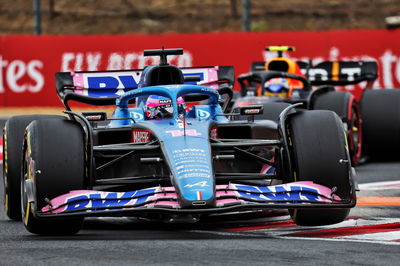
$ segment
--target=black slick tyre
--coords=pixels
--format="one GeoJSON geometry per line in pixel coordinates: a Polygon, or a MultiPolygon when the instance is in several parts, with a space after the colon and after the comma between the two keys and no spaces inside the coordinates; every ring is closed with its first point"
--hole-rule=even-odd
{"type": "Polygon", "coordinates": [[[345,124],[345,128],[348,142],[352,165],[357,165],[359,159],[361,155],[362,143],[362,122],[360,113],[357,102],[352,94],[348,92],[340,91],[329,91],[321,94],[316,97],[312,105],[313,110],[329,110],[335,112],[342,120],[345,124]]]}
{"type": "MultiPolygon", "coordinates": [[[[339,117],[334,113],[330,111],[320,110],[302,111],[292,115],[289,119],[288,129],[290,137],[289,149],[291,150],[293,167],[292,182],[301,181],[312,181],[318,184],[323,185],[331,189],[336,187],[336,194],[343,199],[347,199],[352,198],[352,185],[350,173],[350,166],[346,140],[343,125],[339,117]]],[[[327,208],[325,209],[298,209],[290,210],[291,217],[296,224],[306,226],[327,225],[341,222],[349,215],[350,208],[340,209],[327,208]]]]}
{"type": "Polygon", "coordinates": [[[83,220],[81,217],[67,218],[57,218],[51,219],[38,217],[37,213],[48,204],[45,199],[50,200],[60,195],[67,193],[72,190],[79,190],[84,188],[85,158],[84,133],[82,127],[77,123],[72,121],[54,120],[49,119],[34,121],[27,127],[24,140],[24,155],[22,168],[21,191],[21,208],[24,225],[29,232],[42,235],[71,235],[76,233],[80,230],[83,220]]]}
{"type": "Polygon", "coordinates": [[[399,160],[400,156],[398,151],[400,147],[400,90],[394,89],[380,89],[378,90],[369,90],[365,91],[361,99],[360,105],[361,111],[361,116],[363,120],[363,154],[368,156],[373,160],[399,160]]]}
{"type": "Polygon", "coordinates": [[[66,119],[62,116],[50,115],[26,115],[24,116],[15,116],[8,119],[4,127],[3,142],[3,152],[4,158],[3,167],[4,205],[6,215],[11,219],[17,221],[21,221],[21,203],[20,198],[21,194],[20,189],[21,171],[22,151],[22,147],[25,129],[32,120],[47,119],[66,119]]]}

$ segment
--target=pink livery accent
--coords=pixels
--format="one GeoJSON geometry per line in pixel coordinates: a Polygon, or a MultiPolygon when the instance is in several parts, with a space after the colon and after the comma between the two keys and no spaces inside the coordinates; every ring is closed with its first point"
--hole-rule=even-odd
{"type": "Polygon", "coordinates": [[[71,72],[71,76],[73,77],[73,83],[75,87],[81,88],[85,88],[84,79],[83,80],[83,75],[84,74],[80,73],[71,72]]]}
{"type": "MultiPolygon", "coordinates": [[[[176,208],[180,208],[179,199],[174,187],[154,187],[136,191],[120,192],[112,192],[88,190],[76,190],[57,197],[51,200],[49,205],[45,206],[41,211],[43,213],[59,213],[66,212],[71,210],[83,212],[88,212],[100,210],[105,211],[117,208],[128,210],[134,208],[153,208],[157,207],[176,208]]],[[[324,186],[316,184],[310,181],[301,181],[272,186],[267,186],[261,187],[238,184],[216,185],[216,207],[224,207],[228,205],[241,204],[249,204],[254,203],[254,200],[261,200],[262,204],[271,205],[271,207],[277,202],[293,195],[293,200],[303,200],[303,204],[311,204],[316,201],[320,202],[333,203],[341,200],[340,196],[335,195],[332,190],[324,186]]],[[[202,200],[202,192],[198,191],[197,196],[198,200],[202,200]]],[[[289,208],[291,203],[289,199],[287,203],[289,208]]]]}
{"type": "Polygon", "coordinates": [[[204,79],[207,81],[205,82],[200,83],[197,85],[201,85],[209,87],[216,89],[219,87],[217,81],[218,83],[218,71],[219,67],[217,66],[216,66],[213,68],[208,69],[208,78],[204,79]]]}

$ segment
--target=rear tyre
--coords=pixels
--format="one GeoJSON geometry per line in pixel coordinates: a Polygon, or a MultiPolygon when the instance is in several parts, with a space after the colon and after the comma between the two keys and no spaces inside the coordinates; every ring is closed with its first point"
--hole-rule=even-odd
{"type": "Polygon", "coordinates": [[[67,193],[72,190],[79,190],[84,188],[85,157],[84,138],[83,128],[77,123],[72,121],[52,120],[38,120],[33,122],[27,127],[24,142],[24,153],[22,169],[21,190],[22,194],[21,199],[21,209],[24,225],[28,231],[35,234],[48,235],[71,235],[77,233],[80,229],[83,221],[82,217],[72,218],[41,219],[35,214],[48,204],[45,199],[52,199],[60,195],[67,193]]]}
{"type": "Polygon", "coordinates": [[[361,101],[361,116],[363,120],[363,153],[372,159],[377,160],[396,160],[400,159],[399,149],[400,147],[400,90],[394,89],[381,89],[379,90],[368,90],[364,92],[361,101]]]}
{"type": "Polygon", "coordinates": [[[358,161],[361,155],[362,139],[362,133],[361,118],[360,113],[357,102],[352,94],[348,92],[340,91],[331,91],[318,95],[315,99],[313,105],[313,110],[329,110],[335,112],[342,120],[345,124],[346,133],[349,146],[349,150],[351,158],[352,165],[358,165],[358,161]]]}
{"type": "MultiPolygon", "coordinates": [[[[352,186],[350,174],[350,166],[346,140],[342,122],[336,114],[330,111],[320,110],[316,111],[303,111],[289,117],[289,122],[288,126],[292,156],[293,169],[292,182],[301,181],[311,181],[330,188],[337,187],[336,194],[343,199],[347,199],[352,197],[352,186]]],[[[305,226],[324,225],[338,223],[343,221],[348,216],[350,209],[334,209],[298,209],[290,210],[291,217],[296,224],[305,226]]]]}
{"type": "Polygon", "coordinates": [[[22,151],[22,147],[25,129],[28,125],[28,124],[34,120],[45,119],[66,119],[62,116],[50,115],[28,115],[24,116],[15,116],[8,119],[4,127],[3,144],[3,153],[4,157],[3,170],[4,194],[5,212],[10,219],[17,221],[21,221],[21,199],[20,201],[21,194],[20,189],[21,171],[22,151]]]}

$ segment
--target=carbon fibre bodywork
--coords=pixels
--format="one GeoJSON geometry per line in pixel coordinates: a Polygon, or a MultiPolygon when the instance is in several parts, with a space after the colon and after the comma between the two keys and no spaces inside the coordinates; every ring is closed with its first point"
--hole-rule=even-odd
{"type": "Polygon", "coordinates": [[[291,105],[281,115],[281,124],[268,120],[252,120],[230,121],[222,112],[219,102],[220,97],[216,89],[193,85],[166,85],[141,88],[124,94],[119,98],[114,116],[106,126],[94,126],[82,116],[69,113],[82,121],[90,135],[91,142],[87,145],[92,159],[88,160],[91,174],[87,176],[88,190],[73,192],[50,201],[49,205],[36,213],[38,217],[45,218],[73,215],[88,216],[121,215],[146,215],[153,212],[168,213],[211,213],[253,208],[293,208],[297,207],[334,208],[352,207],[355,203],[354,193],[338,196],[331,189],[311,182],[307,183],[298,182],[287,184],[291,174],[290,156],[283,156],[289,152],[288,141],[281,127],[285,128],[286,115],[296,107],[291,105]],[[178,113],[174,99],[174,118],[160,120],[146,120],[143,107],[129,107],[128,103],[131,99],[156,94],[175,99],[188,93],[203,94],[209,97],[209,105],[197,105],[184,115],[178,113]]]}
{"type": "MultiPolygon", "coordinates": [[[[279,208],[348,209],[355,206],[356,201],[353,177],[340,121],[333,113],[326,111],[338,133],[331,136],[340,138],[341,157],[333,156],[332,167],[337,167],[343,174],[339,183],[331,182],[324,184],[312,181],[297,179],[298,160],[293,142],[298,136],[291,136],[291,119],[306,111],[296,110],[297,105],[290,105],[280,112],[278,120],[255,120],[254,116],[262,114],[262,107],[242,107],[239,113],[223,113],[232,95],[228,93],[228,99],[223,99],[220,85],[230,79],[219,82],[218,67],[202,69],[211,79],[203,81],[205,85],[184,84],[182,72],[174,66],[162,64],[158,67],[148,67],[142,73],[137,88],[131,88],[135,73],[131,71],[77,73],[70,73],[71,79],[66,79],[66,72],[56,76],[64,80],[57,82],[57,90],[66,108],[66,112],[73,124],[81,126],[84,137],[85,162],[84,187],[50,198],[38,199],[36,194],[34,159],[30,154],[31,147],[27,143],[25,169],[27,178],[22,180],[23,200],[26,204],[26,226],[36,226],[28,221],[30,212],[39,221],[88,216],[135,216],[160,219],[190,215],[198,217],[215,213],[239,212],[243,210],[279,208]],[[153,94],[170,99],[172,108],[171,116],[163,119],[151,119],[146,113],[146,99],[153,94]],[[104,112],[75,113],[71,111],[68,103],[71,99],[97,105],[110,104],[111,100],[115,100],[115,111],[110,119],[104,112]],[[185,110],[178,109],[177,98],[200,100],[185,110]],[[238,120],[232,118],[245,115],[248,119],[238,120]],[[39,199],[47,203],[38,208],[39,199]],[[93,90],[88,84],[97,84],[93,90]]],[[[46,232],[46,228],[27,229],[34,232],[46,232]]],[[[312,165],[319,166],[313,160],[312,165]]],[[[160,50],[162,55],[167,50],[160,50]]]]}

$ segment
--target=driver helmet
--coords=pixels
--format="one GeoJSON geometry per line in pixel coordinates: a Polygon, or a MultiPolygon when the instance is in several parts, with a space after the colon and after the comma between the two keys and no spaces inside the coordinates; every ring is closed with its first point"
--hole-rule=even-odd
{"type": "MultiPolygon", "coordinates": [[[[173,116],[173,104],[171,99],[162,96],[156,95],[153,95],[149,96],[146,102],[145,109],[145,114],[148,120],[149,119],[157,119],[172,118],[173,116]]],[[[185,102],[184,101],[182,97],[178,97],[180,98],[177,98],[178,110],[179,113],[183,113],[186,108],[185,102]]]]}
{"type": "Polygon", "coordinates": [[[265,90],[264,91],[264,96],[286,97],[288,97],[289,91],[289,85],[288,81],[284,78],[273,78],[273,79],[266,81],[264,85],[265,90]]]}

